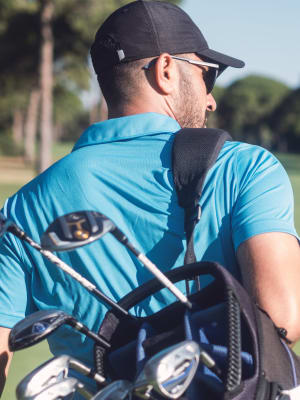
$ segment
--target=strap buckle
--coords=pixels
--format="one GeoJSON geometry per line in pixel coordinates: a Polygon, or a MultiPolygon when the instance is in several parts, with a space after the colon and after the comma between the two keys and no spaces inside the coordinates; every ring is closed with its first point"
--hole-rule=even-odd
{"type": "Polygon", "coordinates": [[[197,215],[196,218],[197,223],[198,223],[201,217],[202,213],[202,209],[199,203],[196,210],[197,215]]]}
{"type": "Polygon", "coordinates": [[[185,225],[186,227],[191,226],[195,226],[199,221],[201,217],[202,213],[202,209],[200,205],[198,204],[195,206],[193,206],[185,209],[185,225]]]}

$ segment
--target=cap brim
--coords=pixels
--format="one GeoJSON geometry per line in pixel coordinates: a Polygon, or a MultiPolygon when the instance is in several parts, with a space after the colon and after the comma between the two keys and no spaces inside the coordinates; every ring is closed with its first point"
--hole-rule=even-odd
{"type": "Polygon", "coordinates": [[[206,49],[196,53],[200,55],[200,56],[204,56],[217,63],[218,64],[222,64],[225,68],[229,66],[232,67],[237,68],[241,68],[245,66],[245,63],[241,60],[234,58],[218,52],[211,49],[206,49]]]}

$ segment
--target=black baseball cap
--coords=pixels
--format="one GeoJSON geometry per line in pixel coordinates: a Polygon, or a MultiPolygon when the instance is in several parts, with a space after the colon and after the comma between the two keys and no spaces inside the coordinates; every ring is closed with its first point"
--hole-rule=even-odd
{"type": "Polygon", "coordinates": [[[240,60],[210,49],[203,35],[197,26],[192,20],[187,13],[177,6],[168,2],[158,1],[154,1],[138,0],[130,3],[118,9],[109,16],[98,30],[91,48],[91,55],[95,73],[99,74],[103,71],[117,64],[147,58],[156,57],[165,52],[173,55],[187,53],[194,53],[211,61],[220,65],[220,72],[229,66],[237,68],[242,68],[245,64],[240,60]]]}

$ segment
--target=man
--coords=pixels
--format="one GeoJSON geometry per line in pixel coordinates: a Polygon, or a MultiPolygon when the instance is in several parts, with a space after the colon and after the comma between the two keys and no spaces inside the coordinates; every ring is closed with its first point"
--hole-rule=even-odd
{"type": "MultiPolygon", "coordinates": [[[[94,67],[103,93],[108,105],[108,121],[94,124],[85,131],[70,154],[27,185],[5,203],[4,213],[36,240],[56,217],[77,210],[93,210],[101,212],[113,220],[120,229],[164,271],[182,265],[185,243],[183,228],[183,211],[178,205],[172,179],[170,154],[174,136],[181,127],[204,128],[208,112],[213,112],[217,108],[212,93],[215,78],[229,66],[241,68],[244,62],[209,49],[203,35],[187,15],[179,8],[168,3],[152,1],[136,1],[119,9],[107,19],[97,33],[91,52],[94,67]]],[[[300,251],[293,220],[293,194],[287,175],[276,159],[262,148],[235,142],[226,142],[216,163],[207,176],[201,200],[203,216],[195,231],[195,251],[198,260],[215,260],[222,264],[240,279],[243,274],[245,283],[260,304],[272,317],[276,325],[287,330],[289,339],[294,342],[300,337],[300,251]]],[[[7,347],[7,338],[11,327],[26,315],[39,309],[58,308],[63,309],[97,331],[106,309],[75,282],[8,233],[2,240],[0,251],[0,309],[2,368],[7,370],[11,356],[7,347]]],[[[151,277],[110,234],[78,251],[60,254],[61,258],[91,281],[108,296],[116,300],[151,277]]],[[[56,354],[68,353],[88,363],[92,360],[92,341],[66,327],[61,329],[49,339],[51,350],[56,354]]],[[[134,312],[147,314],[174,300],[171,294],[154,298],[134,312]]]]}

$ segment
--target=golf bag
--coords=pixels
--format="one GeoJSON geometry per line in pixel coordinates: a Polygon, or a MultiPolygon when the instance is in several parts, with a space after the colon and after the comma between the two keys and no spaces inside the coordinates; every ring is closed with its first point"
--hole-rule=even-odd
{"type": "MultiPolygon", "coordinates": [[[[185,229],[187,244],[184,266],[171,270],[165,274],[173,282],[196,280],[199,289],[199,277],[210,275],[212,280],[207,286],[189,295],[193,308],[188,310],[181,302],[176,302],[151,315],[144,317],[124,316],[113,310],[107,312],[98,333],[112,345],[108,350],[96,344],[95,348],[95,363],[97,372],[112,379],[126,379],[132,381],[140,374],[147,360],[162,350],[185,340],[193,340],[212,357],[221,374],[219,374],[200,361],[197,371],[183,398],[191,400],[224,399],[249,400],[275,400],[282,389],[291,389],[300,384],[300,360],[286,344],[285,331],[277,328],[267,314],[257,306],[243,287],[225,268],[214,262],[196,262],[193,243],[193,231],[201,215],[199,202],[206,173],[216,160],[225,140],[231,139],[225,131],[206,129],[202,130],[184,129],[176,135],[173,147],[173,172],[179,203],[185,210],[185,229]]],[[[131,291],[117,303],[128,311],[163,288],[156,278],[131,291]]],[[[161,397],[155,393],[155,398],[161,397]]]]}

